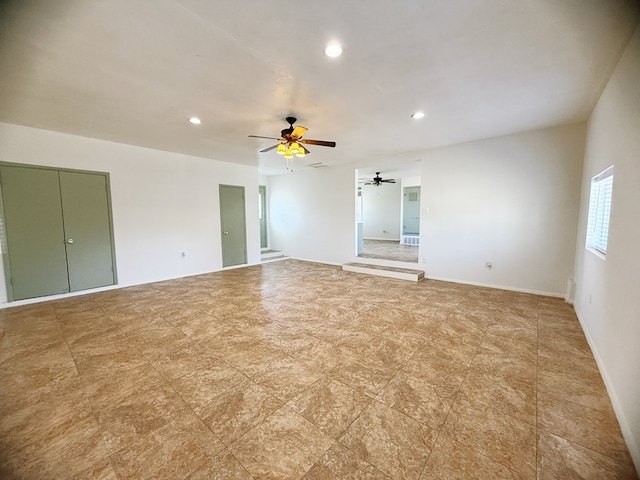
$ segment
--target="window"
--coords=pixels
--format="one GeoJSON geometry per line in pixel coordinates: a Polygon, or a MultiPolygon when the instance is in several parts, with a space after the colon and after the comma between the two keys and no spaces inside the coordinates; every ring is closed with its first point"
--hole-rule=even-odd
{"type": "Polygon", "coordinates": [[[593,177],[591,181],[591,188],[588,217],[586,248],[602,255],[606,255],[608,235],[610,214],[612,199],[613,175],[613,165],[599,174],[593,177]]]}

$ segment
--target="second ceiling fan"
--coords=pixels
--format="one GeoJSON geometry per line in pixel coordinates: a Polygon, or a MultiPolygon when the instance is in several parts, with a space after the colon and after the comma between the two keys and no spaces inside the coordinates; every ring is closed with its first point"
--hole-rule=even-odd
{"type": "Polygon", "coordinates": [[[380,175],[381,172],[376,172],[376,176],[371,180],[373,181],[365,182],[364,185],[370,185],[379,186],[383,183],[396,183],[396,179],[383,179],[380,175]]]}

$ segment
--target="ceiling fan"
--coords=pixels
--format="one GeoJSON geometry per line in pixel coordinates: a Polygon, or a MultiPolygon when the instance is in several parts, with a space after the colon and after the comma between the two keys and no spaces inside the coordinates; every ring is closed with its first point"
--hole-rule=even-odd
{"type": "Polygon", "coordinates": [[[282,154],[289,161],[295,154],[298,158],[310,153],[304,145],[314,145],[332,147],[336,147],[336,142],[330,141],[315,140],[302,138],[308,129],[302,126],[298,126],[294,127],[294,123],[298,120],[294,117],[285,117],[289,127],[281,130],[281,137],[270,137],[255,135],[249,135],[249,137],[277,140],[279,143],[259,151],[263,153],[276,149],[278,154],[282,154]]]}
{"type": "Polygon", "coordinates": [[[372,185],[379,186],[383,183],[396,183],[396,179],[383,179],[380,175],[381,172],[376,172],[376,176],[369,182],[365,182],[364,185],[372,185]]]}

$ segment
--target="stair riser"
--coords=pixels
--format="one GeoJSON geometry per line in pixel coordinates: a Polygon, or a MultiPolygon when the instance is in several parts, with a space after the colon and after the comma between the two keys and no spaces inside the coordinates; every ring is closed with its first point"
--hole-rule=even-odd
{"type": "Polygon", "coordinates": [[[417,282],[421,281],[424,277],[424,273],[422,272],[414,274],[412,273],[395,272],[386,270],[372,269],[367,268],[344,265],[341,268],[345,271],[351,271],[349,272],[359,273],[398,279],[417,282]]]}

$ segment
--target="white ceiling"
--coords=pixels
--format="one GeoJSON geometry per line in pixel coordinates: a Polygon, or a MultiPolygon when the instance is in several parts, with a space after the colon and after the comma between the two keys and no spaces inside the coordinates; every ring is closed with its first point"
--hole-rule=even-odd
{"type": "Polygon", "coordinates": [[[14,0],[0,3],[0,121],[261,167],[263,173],[285,172],[284,160],[273,151],[262,155],[257,152],[275,142],[248,138],[248,134],[278,136],[289,113],[308,129],[307,138],[337,141],[336,149],[309,146],[312,155],[296,161],[300,166],[312,163],[370,165],[415,159],[426,149],[586,119],[638,21],[638,5],[634,0],[383,0],[371,1],[191,0],[14,0]],[[335,39],[345,48],[342,56],[334,60],[323,55],[324,46],[335,39]],[[415,110],[425,110],[427,117],[417,122],[409,117],[415,110]],[[186,121],[195,114],[205,122],[196,128],[186,121]]]}

